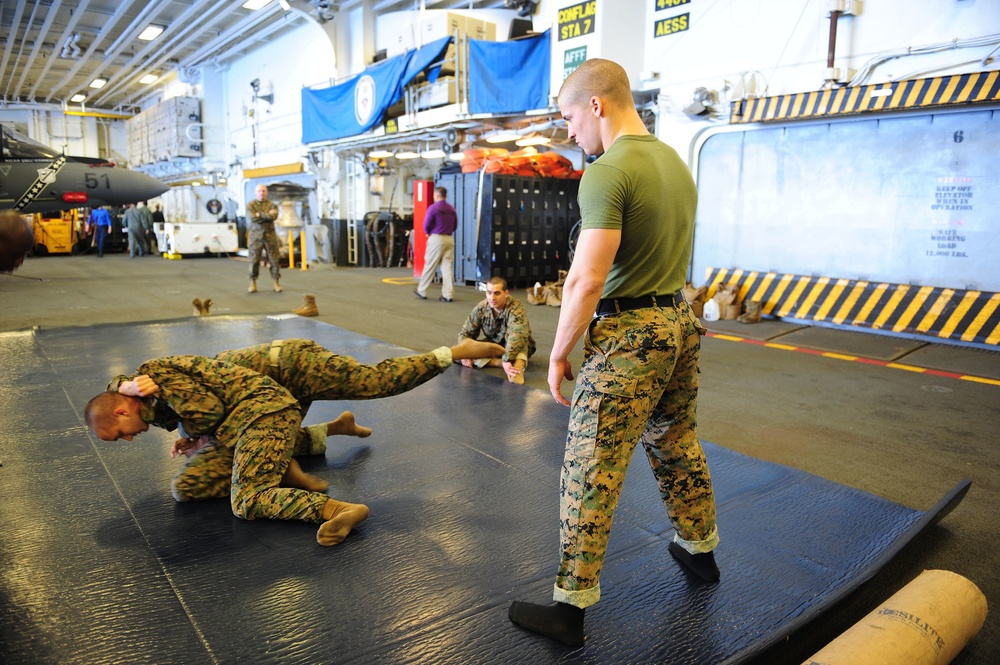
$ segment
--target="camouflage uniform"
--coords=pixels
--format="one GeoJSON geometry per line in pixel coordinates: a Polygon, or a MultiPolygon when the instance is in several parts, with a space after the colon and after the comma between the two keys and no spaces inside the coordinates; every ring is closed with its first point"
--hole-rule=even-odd
{"type": "MultiPolygon", "coordinates": [[[[219,353],[214,358],[251,369],[273,379],[286,388],[298,400],[304,414],[314,400],[372,399],[396,395],[410,390],[441,374],[452,363],[450,351],[445,347],[427,353],[405,357],[387,359],[373,366],[360,363],[351,357],[335,354],[310,340],[300,339],[288,339],[219,353]]],[[[300,432],[296,441],[295,454],[323,454],[326,448],[326,424],[309,426],[300,432]]]]}
{"type": "Polygon", "coordinates": [[[141,416],[144,421],[171,430],[181,425],[187,437],[214,435],[215,441],[191,457],[172,483],[174,498],[182,501],[229,496],[234,515],[246,519],[296,519],[322,524],[322,510],[328,499],[327,494],[278,487],[293,453],[293,445],[301,420],[300,406],[289,392],[270,378],[242,367],[199,356],[173,356],[145,362],[137,368],[136,374],[147,374],[159,387],[156,397],[142,399],[141,416]]]}
{"type": "MultiPolygon", "coordinates": [[[[350,357],[335,354],[310,340],[291,339],[220,352],[215,360],[240,366],[272,379],[289,391],[304,414],[314,400],[372,399],[397,395],[415,388],[445,371],[452,363],[450,350],[444,347],[422,354],[385,360],[374,366],[362,364],[350,357]]],[[[212,441],[188,461],[188,476],[197,477],[198,482],[186,484],[183,493],[179,496],[176,481],[174,491],[178,500],[223,496],[228,492],[233,461],[232,451],[212,441]]],[[[327,427],[325,423],[296,429],[291,456],[324,454],[326,450],[327,427]]],[[[173,432],[180,418],[158,394],[144,399],[149,406],[145,421],[173,432]]],[[[121,383],[133,379],[135,375],[115,377],[107,389],[117,391],[121,383]]],[[[184,436],[192,436],[184,426],[184,436]]]]}
{"type": "Polygon", "coordinates": [[[697,433],[696,415],[700,337],[704,332],[686,301],[672,296],[684,285],[692,242],[697,194],[690,172],[674,151],[653,136],[621,135],[584,174],[578,194],[584,229],[621,230],[619,245],[604,286],[601,300],[609,309],[591,321],[585,337],[583,362],[574,391],[561,477],[560,528],[560,561],[552,598],[583,609],[600,600],[600,578],[613,516],[636,443],[642,442],[675,534],[675,543],[692,554],[711,552],[717,545],[716,509],[709,471],[697,433]]]}
{"type": "MultiPolygon", "coordinates": [[[[512,363],[517,359],[527,360],[536,351],[536,344],[532,337],[527,315],[523,306],[514,296],[509,296],[501,312],[497,312],[485,299],[472,310],[458,335],[459,342],[466,338],[476,340],[481,333],[487,341],[504,346],[506,351],[501,360],[512,363]]],[[[476,365],[485,365],[490,361],[486,359],[481,364],[478,360],[476,365]]]]}
{"type": "Polygon", "coordinates": [[[266,248],[270,266],[270,273],[273,280],[277,281],[280,277],[279,263],[280,259],[280,251],[278,239],[275,230],[274,222],[278,216],[278,209],[275,203],[267,199],[262,201],[252,200],[247,206],[248,233],[247,237],[249,264],[249,276],[251,280],[257,280],[259,273],[259,266],[262,250],[266,248]]]}
{"type": "Polygon", "coordinates": [[[687,303],[675,308],[645,308],[594,319],[587,334],[584,349],[585,357],[572,398],[572,412],[561,478],[560,531],[561,560],[557,575],[555,600],[568,601],[559,591],[575,592],[577,606],[599,599],[599,581],[613,516],[636,442],[642,443],[659,487],[660,495],[680,539],[706,547],[708,552],[717,542],[714,499],[708,469],[697,435],[696,405],[701,328],[687,303]]]}

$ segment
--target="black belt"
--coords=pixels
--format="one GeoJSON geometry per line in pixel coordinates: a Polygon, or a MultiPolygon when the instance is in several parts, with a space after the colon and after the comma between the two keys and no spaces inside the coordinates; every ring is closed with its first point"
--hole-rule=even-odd
{"type": "Polygon", "coordinates": [[[599,301],[596,311],[597,316],[605,316],[619,313],[625,311],[653,307],[678,307],[684,300],[683,293],[679,291],[673,294],[659,295],[654,296],[650,295],[633,298],[603,299],[599,301]]]}

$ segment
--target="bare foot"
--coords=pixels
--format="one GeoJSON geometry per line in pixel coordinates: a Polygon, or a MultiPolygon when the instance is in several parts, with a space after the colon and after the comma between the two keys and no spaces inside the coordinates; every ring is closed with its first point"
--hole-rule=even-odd
{"type": "Polygon", "coordinates": [[[488,358],[500,358],[505,352],[504,347],[494,343],[465,338],[451,349],[453,360],[488,358]]]}
{"type": "Polygon", "coordinates": [[[351,504],[330,499],[327,503],[327,507],[333,504],[332,517],[323,523],[319,528],[317,534],[317,542],[322,546],[332,546],[341,543],[354,527],[361,523],[368,517],[369,509],[364,504],[351,504]]]}
{"type": "Polygon", "coordinates": [[[332,421],[327,424],[327,436],[339,435],[354,436],[362,438],[368,438],[372,433],[372,429],[358,425],[352,412],[348,411],[344,411],[336,420],[332,421]]]}
{"type": "Polygon", "coordinates": [[[304,472],[298,462],[293,457],[281,481],[281,486],[290,487],[316,492],[325,492],[329,486],[328,482],[304,472]]]}

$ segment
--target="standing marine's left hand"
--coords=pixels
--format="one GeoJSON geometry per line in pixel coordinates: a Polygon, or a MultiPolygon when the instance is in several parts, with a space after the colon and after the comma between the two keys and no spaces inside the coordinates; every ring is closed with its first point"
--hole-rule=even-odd
{"type": "Polygon", "coordinates": [[[564,379],[572,381],[574,377],[569,360],[562,360],[550,359],[548,378],[548,384],[552,395],[555,401],[565,406],[570,406],[570,402],[561,393],[561,384],[564,379]]]}

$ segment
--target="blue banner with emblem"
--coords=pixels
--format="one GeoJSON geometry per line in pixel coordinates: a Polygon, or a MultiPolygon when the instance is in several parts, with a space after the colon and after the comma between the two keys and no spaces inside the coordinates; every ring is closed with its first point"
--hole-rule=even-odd
{"type": "Polygon", "coordinates": [[[503,42],[469,40],[469,113],[515,113],[548,107],[550,88],[550,30],[534,37],[503,42]]]}
{"type": "Polygon", "coordinates": [[[445,37],[415,50],[368,67],[363,72],[340,84],[324,89],[302,89],[302,143],[308,143],[337,139],[362,134],[380,123],[386,110],[402,98],[403,90],[417,75],[426,70],[429,81],[435,80],[440,70],[440,63],[452,38],[445,37]]]}

